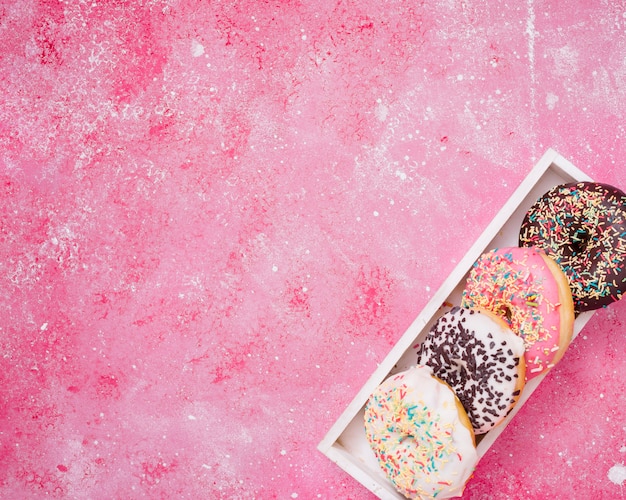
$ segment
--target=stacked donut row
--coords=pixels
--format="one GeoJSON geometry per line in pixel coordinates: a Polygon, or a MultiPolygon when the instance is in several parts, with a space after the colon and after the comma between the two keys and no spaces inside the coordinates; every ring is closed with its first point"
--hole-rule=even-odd
{"type": "Polygon", "coordinates": [[[551,369],[562,357],[572,338],[575,316],[581,312],[605,307],[626,293],[626,195],[614,187],[598,183],[583,182],[556,186],[541,197],[527,212],[520,229],[519,246],[491,250],[482,255],[471,267],[459,305],[439,317],[420,346],[416,366],[387,379],[374,391],[365,408],[365,434],[383,470],[399,492],[410,498],[447,498],[460,495],[478,460],[475,447],[475,436],[487,432],[502,421],[515,405],[527,381],[551,369]]]}

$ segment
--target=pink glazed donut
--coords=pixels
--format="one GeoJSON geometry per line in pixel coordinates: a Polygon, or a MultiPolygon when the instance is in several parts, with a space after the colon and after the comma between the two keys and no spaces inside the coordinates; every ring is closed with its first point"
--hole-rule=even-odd
{"type": "Polygon", "coordinates": [[[502,317],[514,332],[523,338],[525,343],[526,381],[552,368],[561,358],[570,343],[573,332],[574,318],[574,305],[567,278],[558,265],[542,251],[533,247],[526,248],[511,247],[492,250],[484,254],[476,261],[471,270],[462,297],[462,307],[487,309],[502,317]]]}

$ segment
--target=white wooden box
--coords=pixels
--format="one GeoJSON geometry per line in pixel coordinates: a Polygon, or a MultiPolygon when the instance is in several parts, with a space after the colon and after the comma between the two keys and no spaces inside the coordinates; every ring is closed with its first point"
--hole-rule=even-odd
{"type": "MultiPolygon", "coordinates": [[[[319,450],[381,499],[404,499],[384,475],[366,439],[364,427],[364,407],[374,389],[390,375],[408,368],[417,362],[417,348],[436,320],[453,305],[460,305],[461,297],[467,276],[473,264],[481,254],[488,250],[499,247],[517,246],[520,226],[527,211],[536,200],[551,188],[562,183],[592,180],[554,150],[549,149],[535,166],[434,295],[318,445],[319,450]]],[[[477,436],[477,450],[479,459],[484,455],[516,413],[525,403],[544,378],[545,374],[534,378],[527,383],[515,408],[501,424],[482,436],[477,436]]],[[[575,338],[595,312],[589,311],[580,314],[575,321],[573,338],[575,338]]]]}

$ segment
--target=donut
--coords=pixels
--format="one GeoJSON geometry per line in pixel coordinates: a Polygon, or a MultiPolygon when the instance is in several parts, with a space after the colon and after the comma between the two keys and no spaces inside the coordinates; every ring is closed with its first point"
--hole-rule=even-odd
{"type": "Polygon", "coordinates": [[[468,308],[479,308],[488,310],[503,318],[515,333],[523,338],[525,345],[526,380],[529,380],[553,367],[561,358],[570,343],[573,332],[574,318],[574,306],[567,279],[556,262],[547,256],[542,250],[535,248],[507,247],[486,252],[476,261],[471,269],[462,293],[461,306],[468,308]]]}
{"type": "Polygon", "coordinates": [[[620,299],[626,291],[626,196],[623,191],[606,184],[590,182],[580,182],[559,185],[549,190],[533,204],[526,214],[520,228],[519,246],[535,246],[541,248],[560,265],[568,279],[577,313],[604,307],[620,299]]]}
{"type": "Polygon", "coordinates": [[[478,460],[472,428],[466,413],[452,389],[433,375],[432,367],[416,365],[403,372],[393,375],[376,388],[366,404],[364,419],[367,439],[383,471],[398,491],[410,499],[448,498],[462,494],[465,484],[471,476],[478,460]]]}
{"type": "Polygon", "coordinates": [[[417,363],[431,367],[435,376],[447,383],[453,390],[465,409],[476,434],[484,434],[500,423],[513,408],[525,384],[525,347],[523,339],[512,332],[504,321],[490,312],[478,309],[465,309],[457,306],[441,316],[429,331],[419,350],[417,363]]]}

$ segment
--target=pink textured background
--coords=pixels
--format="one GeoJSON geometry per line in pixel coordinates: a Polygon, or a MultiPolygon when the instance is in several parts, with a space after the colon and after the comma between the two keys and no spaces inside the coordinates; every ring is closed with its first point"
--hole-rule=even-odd
{"type": "MultiPolygon", "coordinates": [[[[626,6],[624,2],[431,0],[425,1],[113,1],[0,1],[0,495],[4,498],[78,498],[369,499],[372,495],[315,449],[318,442],[544,151],[551,146],[595,179],[626,189],[626,6]]],[[[608,471],[626,461],[625,345],[626,301],[599,312],[477,468],[465,498],[624,498],[626,485],[608,471]]]]}

